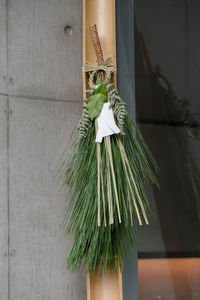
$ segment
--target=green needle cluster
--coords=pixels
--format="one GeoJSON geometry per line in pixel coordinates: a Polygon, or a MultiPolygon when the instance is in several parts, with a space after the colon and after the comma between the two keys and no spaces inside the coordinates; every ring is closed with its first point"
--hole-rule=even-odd
{"type": "Polygon", "coordinates": [[[100,145],[101,191],[101,196],[98,197],[99,193],[98,188],[98,159],[96,138],[95,121],[91,121],[87,129],[87,135],[76,143],[70,162],[62,171],[62,179],[64,186],[67,186],[72,196],[68,207],[66,216],[63,223],[63,227],[66,234],[73,233],[74,237],[72,248],[67,258],[66,263],[67,268],[72,271],[76,271],[82,266],[87,266],[90,272],[103,272],[108,269],[112,271],[117,270],[118,264],[122,270],[123,264],[123,255],[129,254],[137,237],[137,219],[141,225],[144,221],[148,224],[148,219],[151,213],[147,195],[147,187],[149,183],[158,184],[156,177],[158,171],[158,167],[142,137],[136,125],[132,123],[127,113],[123,122],[123,126],[124,135],[110,135],[109,142],[105,137],[100,145]],[[110,205],[112,208],[113,220],[110,222],[110,205]],[[112,158],[112,166],[107,160],[112,158]],[[98,213],[99,215],[100,227],[98,223],[98,213]],[[100,207],[98,207],[98,201],[100,201],[100,207]],[[120,212],[120,222],[119,219],[119,210],[120,212]]]}

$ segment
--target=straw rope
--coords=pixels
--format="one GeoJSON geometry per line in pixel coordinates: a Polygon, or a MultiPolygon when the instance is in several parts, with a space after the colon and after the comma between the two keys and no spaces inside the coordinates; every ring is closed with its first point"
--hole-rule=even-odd
{"type": "Polygon", "coordinates": [[[91,37],[95,50],[97,58],[97,64],[100,65],[102,64],[104,60],[102,48],[100,42],[98,33],[96,24],[93,24],[89,26],[91,37]]]}

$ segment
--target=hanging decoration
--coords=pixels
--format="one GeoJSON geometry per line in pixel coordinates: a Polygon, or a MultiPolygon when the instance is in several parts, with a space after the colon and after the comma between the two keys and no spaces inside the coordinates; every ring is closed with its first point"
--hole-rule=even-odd
{"type": "Polygon", "coordinates": [[[63,225],[66,234],[74,234],[73,245],[66,262],[66,266],[72,271],[78,270],[81,265],[88,266],[90,272],[102,272],[108,269],[114,271],[123,265],[122,255],[128,253],[137,237],[137,221],[140,225],[149,223],[150,209],[147,197],[147,186],[149,182],[158,185],[156,175],[158,168],[156,163],[142,137],[137,127],[131,120],[128,114],[127,108],[112,80],[113,71],[112,58],[104,59],[96,25],[91,25],[90,30],[97,57],[97,65],[87,64],[83,69],[88,75],[88,82],[89,88],[86,92],[88,97],[83,100],[83,111],[77,126],[77,141],[70,161],[62,170],[62,179],[64,183],[70,189],[71,199],[63,225]]]}

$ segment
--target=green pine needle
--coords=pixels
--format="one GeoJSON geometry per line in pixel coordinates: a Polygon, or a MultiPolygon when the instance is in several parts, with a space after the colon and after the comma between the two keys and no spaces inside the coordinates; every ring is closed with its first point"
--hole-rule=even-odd
{"type": "Polygon", "coordinates": [[[95,140],[96,135],[94,121],[89,125],[87,136],[76,144],[70,164],[64,164],[61,177],[63,185],[69,187],[72,196],[65,219],[63,223],[63,227],[66,234],[73,233],[74,237],[73,245],[66,261],[66,267],[72,271],[76,271],[82,266],[88,266],[90,272],[94,272],[98,270],[103,273],[108,269],[112,271],[116,270],[119,265],[122,270],[123,264],[122,253],[128,253],[132,249],[133,245],[137,238],[137,215],[134,204],[132,194],[136,200],[141,216],[142,212],[139,199],[141,199],[145,212],[149,217],[151,213],[147,197],[147,187],[150,182],[154,184],[158,185],[156,175],[158,171],[157,165],[142,137],[138,129],[127,116],[124,125],[125,136],[115,135],[110,136],[113,164],[118,195],[121,218],[121,222],[119,224],[116,197],[113,179],[111,175],[111,190],[114,222],[111,226],[109,223],[109,214],[107,188],[107,180],[106,147],[105,138],[101,144],[101,167],[104,185],[106,225],[104,227],[104,213],[102,195],[101,200],[100,214],[101,226],[97,227],[98,196],[97,189],[97,148],[95,140]],[[123,158],[118,143],[119,137],[126,152],[129,166],[128,172],[129,176],[126,175],[123,158]],[[134,179],[138,193],[131,179],[131,172],[134,179]],[[134,221],[132,228],[131,223],[132,217],[134,221]],[[132,215],[130,218],[130,211],[131,209],[132,215]],[[131,183],[131,190],[130,185],[129,180],[131,183]]]}

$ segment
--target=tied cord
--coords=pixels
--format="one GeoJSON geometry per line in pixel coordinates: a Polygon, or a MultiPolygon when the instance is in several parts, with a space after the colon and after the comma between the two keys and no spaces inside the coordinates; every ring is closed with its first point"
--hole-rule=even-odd
{"type": "Polygon", "coordinates": [[[89,73],[89,85],[91,89],[95,89],[96,88],[96,84],[94,83],[94,79],[98,72],[102,71],[105,73],[105,77],[104,82],[106,85],[111,79],[111,74],[117,70],[112,70],[113,66],[112,62],[112,58],[110,57],[103,61],[101,65],[86,64],[83,68],[83,71],[89,73]]]}

